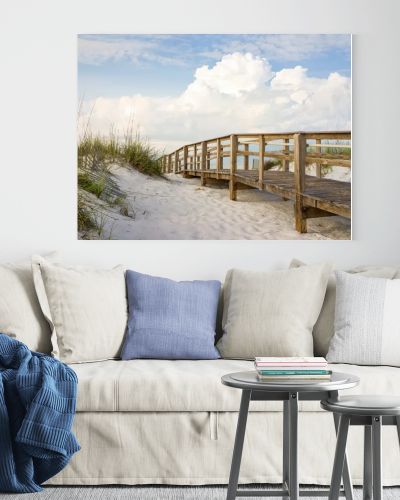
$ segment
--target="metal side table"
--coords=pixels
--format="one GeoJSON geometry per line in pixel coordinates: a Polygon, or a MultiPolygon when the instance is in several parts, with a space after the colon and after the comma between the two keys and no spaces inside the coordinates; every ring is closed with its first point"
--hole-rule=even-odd
{"type": "MultiPolygon", "coordinates": [[[[314,400],[319,401],[326,400],[337,401],[339,390],[352,388],[358,385],[360,378],[349,374],[334,372],[328,380],[292,381],[273,381],[269,382],[259,381],[255,371],[230,374],[223,376],[221,380],[224,385],[243,390],[242,394],[234,447],[227,496],[227,500],[233,500],[237,497],[262,496],[271,497],[285,497],[291,500],[298,500],[300,496],[313,496],[324,495],[328,496],[329,492],[325,490],[319,491],[299,490],[298,467],[298,400],[314,400]],[[238,489],[238,481],[249,406],[250,401],[258,401],[283,401],[283,489],[266,491],[238,489]]],[[[352,482],[346,456],[344,455],[343,479],[345,496],[347,500],[353,500],[352,482]]],[[[335,428],[337,433],[339,422],[334,413],[335,428]]]]}
{"type": "Polygon", "coordinates": [[[330,491],[329,500],[337,500],[339,495],[341,474],[345,453],[349,425],[364,425],[364,467],[363,490],[363,500],[382,500],[382,470],[381,457],[382,453],[381,434],[382,425],[397,425],[398,436],[400,441],[400,397],[382,396],[346,396],[337,401],[324,401],[320,404],[325,410],[333,412],[340,418],[340,422],[330,491]]]}

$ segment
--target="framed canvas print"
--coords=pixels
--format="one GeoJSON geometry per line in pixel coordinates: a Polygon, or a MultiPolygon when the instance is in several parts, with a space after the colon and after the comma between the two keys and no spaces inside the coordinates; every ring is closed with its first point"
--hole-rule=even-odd
{"type": "Polygon", "coordinates": [[[351,35],[218,34],[190,35],[109,35],[81,34],[78,38],[78,79],[79,93],[78,121],[77,210],[78,216],[77,233],[79,239],[280,239],[351,239],[351,35]]]}

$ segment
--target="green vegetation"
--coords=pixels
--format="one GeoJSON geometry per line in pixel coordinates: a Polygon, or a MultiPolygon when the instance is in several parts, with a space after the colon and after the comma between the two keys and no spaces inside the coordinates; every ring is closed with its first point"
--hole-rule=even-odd
{"type": "Polygon", "coordinates": [[[104,191],[106,184],[106,180],[104,176],[97,181],[92,178],[88,172],[82,172],[78,174],[78,186],[84,190],[93,194],[100,198],[104,191]]]}
{"type": "Polygon", "coordinates": [[[94,163],[98,163],[106,164],[118,162],[131,167],[147,175],[161,175],[161,165],[159,159],[161,155],[159,151],[130,127],[126,133],[121,137],[116,134],[112,127],[108,136],[95,135],[89,131],[85,131],[85,133],[78,145],[78,158],[91,158],[94,163]]]}
{"type": "Polygon", "coordinates": [[[79,195],[78,200],[78,231],[86,231],[92,229],[96,229],[96,222],[94,217],[90,209],[85,201],[79,195]]]}
{"type": "Polygon", "coordinates": [[[351,148],[340,148],[332,146],[329,147],[321,148],[323,153],[329,155],[341,155],[347,158],[351,158],[351,148]]]}
{"type": "Polygon", "coordinates": [[[346,147],[346,143],[342,141],[336,141],[335,143],[333,142],[329,143],[329,146],[324,146],[324,142],[321,147],[315,143],[307,145],[308,152],[314,154],[319,150],[316,148],[320,147],[321,156],[326,155],[331,155],[335,156],[336,155],[341,157],[345,159],[351,159],[351,147],[346,147]]]}
{"type": "Polygon", "coordinates": [[[103,236],[107,218],[107,208],[119,207],[119,212],[123,215],[135,219],[135,210],[126,200],[126,196],[118,187],[113,178],[110,168],[112,164],[117,164],[132,168],[144,174],[162,176],[160,160],[161,153],[135,131],[132,123],[121,137],[112,126],[107,136],[92,133],[89,121],[83,128],[83,132],[78,144],[78,230],[82,238],[91,238],[90,234],[96,233],[99,237],[103,236]],[[91,195],[101,200],[101,204],[95,201],[91,195]]]}

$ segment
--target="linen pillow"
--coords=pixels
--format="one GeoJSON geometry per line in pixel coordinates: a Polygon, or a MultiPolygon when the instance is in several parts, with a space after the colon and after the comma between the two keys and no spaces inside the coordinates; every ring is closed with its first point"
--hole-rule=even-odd
{"type": "MultiPolygon", "coordinates": [[[[336,282],[335,275],[333,272],[329,278],[326,293],[321,311],[317,321],[313,329],[314,347],[314,355],[325,357],[328,352],[331,339],[334,334],[335,306],[336,298],[336,282]]],[[[345,272],[364,276],[394,279],[399,271],[395,268],[391,267],[373,266],[358,266],[345,272]]],[[[300,267],[306,264],[294,258],[290,264],[290,268],[300,267]]]]}
{"type": "Polygon", "coordinates": [[[123,268],[119,267],[109,270],[99,270],[76,267],[67,267],[57,264],[52,264],[39,256],[34,256],[32,260],[32,267],[36,292],[43,312],[50,325],[52,332],[53,355],[66,363],[75,363],[118,358],[124,338],[127,321],[127,307],[125,277],[123,268]]]}
{"type": "Polygon", "coordinates": [[[47,354],[51,353],[51,332],[48,324],[42,313],[35,290],[30,262],[15,264],[5,264],[0,266],[0,333],[3,333],[24,343],[30,350],[40,352],[47,354]]]}
{"type": "Polygon", "coordinates": [[[223,357],[252,359],[256,356],[313,356],[313,344],[312,329],[317,319],[321,309],[331,268],[330,264],[325,263],[286,270],[270,272],[256,272],[237,270],[230,270],[227,275],[224,288],[223,335],[217,346],[223,357]]]}
{"type": "Polygon", "coordinates": [[[331,341],[327,359],[330,363],[347,363],[361,365],[381,365],[400,366],[400,279],[387,279],[356,276],[343,272],[336,272],[336,298],[335,321],[335,333],[331,341]]]}
{"type": "Polygon", "coordinates": [[[187,281],[177,282],[169,279],[151,276],[132,271],[127,271],[126,279],[127,283],[129,309],[128,332],[122,351],[121,357],[125,360],[139,358],[174,359],[219,359],[219,354],[214,345],[217,312],[220,289],[220,281],[187,281]]]}

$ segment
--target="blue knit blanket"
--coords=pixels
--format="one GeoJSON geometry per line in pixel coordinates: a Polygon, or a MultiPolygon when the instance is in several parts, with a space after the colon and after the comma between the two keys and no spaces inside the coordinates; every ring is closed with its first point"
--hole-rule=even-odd
{"type": "Polygon", "coordinates": [[[48,356],[30,351],[25,345],[0,333],[0,491],[25,493],[38,491],[42,489],[40,485],[63,469],[69,461],[72,455],[81,448],[71,430],[76,405],[77,377],[74,371],[64,364],[48,356]]]}

